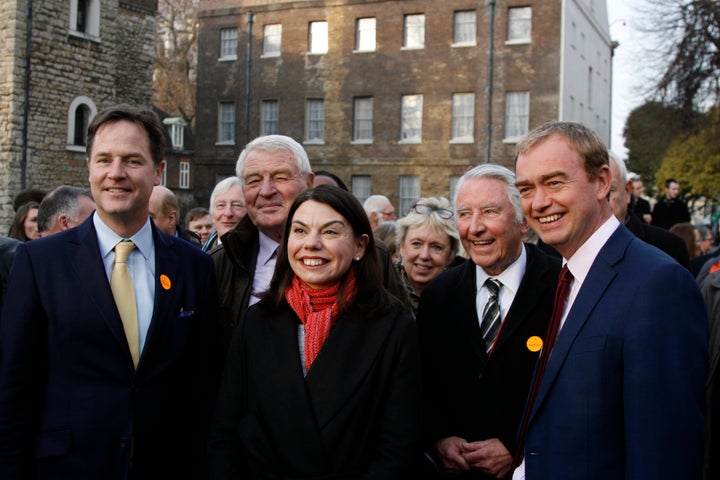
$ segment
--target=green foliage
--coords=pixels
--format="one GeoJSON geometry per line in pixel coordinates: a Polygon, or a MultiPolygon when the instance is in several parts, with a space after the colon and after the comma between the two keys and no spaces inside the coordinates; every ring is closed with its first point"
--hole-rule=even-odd
{"type": "Polygon", "coordinates": [[[683,139],[678,139],[669,147],[660,167],[655,176],[658,185],[664,185],[664,181],[668,178],[675,178],[680,184],[683,192],[695,198],[703,196],[714,199],[720,192],[720,109],[715,108],[706,114],[697,132],[683,139]]]}

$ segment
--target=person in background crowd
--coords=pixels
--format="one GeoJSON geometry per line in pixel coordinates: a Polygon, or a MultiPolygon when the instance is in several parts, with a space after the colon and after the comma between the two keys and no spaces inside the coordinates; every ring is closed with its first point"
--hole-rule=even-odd
{"type": "Polygon", "coordinates": [[[645,197],[645,188],[642,180],[636,173],[628,173],[628,177],[632,183],[632,191],[634,202],[632,205],[632,213],[645,223],[650,224],[652,221],[652,216],[650,203],[645,197]]]}
{"type": "Polygon", "coordinates": [[[165,129],[155,112],[122,104],[99,111],[88,128],[87,161],[90,187],[98,209],[79,227],[18,246],[8,284],[0,325],[0,476],[3,480],[46,479],[96,480],[100,479],[151,480],[165,478],[201,480],[207,477],[207,434],[222,366],[215,280],[211,258],[186,242],[161,232],[149,218],[149,199],[154,185],[159,185],[164,167],[165,129]]]}
{"type": "Polygon", "coordinates": [[[516,436],[540,349],[529,344],[534,338],[541,342],[551,313],[553,294],[560,269],[560,261],[547,255],[534,245],[524,245],[521,238],[528,227],[523,217],[514,174],[504,166],[485,164],[473,168],[458,180],[455,202],[458,228],[463,245],[470,258],[460,265],[441,274],[423,290],[417,317],[420,336],[426,397],[426,425],[425,444],[434,461],[439,476],[466,479],[505,478],[511,469],[513,453],[517,450],[516,436]]]}
{"type": "Polygon", "coordinates": [[[349,190],[345,183],[336,175],[328,171],[324,170],[319,170],[314,172],[313,187],[323,184],[327,184],[335,186],[349,192],[349,190]]]}
{"type": "Polygon", "coordinates": [[[707,259],[703,258],[701,254],[701,238],[697,228],[692,224],[688,222],[674,224],[668,231],[682,238],[686,245],[689,253],[690,263],[690,270],[694,277],[698,274],[704,263],[707,259]]]}
{"type": "Polygon", "coordinates": [[[1,309],[10,271],[17,246],[21,244],[19,240],[6,237],[0,237],[0,309],[1,309]]]}
{"type": "Polygon", "coordinates": [[[215,247],[223,242],[221,238],[228,232],[235,228],[246,214],[247,210],[241,180],[237,177],[232,176],[220,181],[213,190],[210,201],[210,212],[212,216],[215,230],[209,237],[203,245],[203,251],[209,252],[215,247]]]}
{"type": "Polygon", "coordinates": [[[40,204],[46,194],[46,192],[42,190],[31,188],[20,191],[13,199],[13,211],[16,212],[23,205],[29,202],[34,202],[40,204]]]}
{"type": "Polygon", "coordinates": [[[665,195],[657,201],[653,209],[651,224],[665,229],[669,229],[677,223],[690,222],[690,216],[688,208],[684,201],[680,197],[680,187],[678,182],[674,179],[668,179],[665,183],[665,195]]]}
{"type": "Polygon", "coordinates": [[[715,241],[710,227],[705,225],[698,225],[697,228],[700,235],[701,240],[700,251],[703,256],[715,250],[715,241]]]}
{"type": "Polygon", "coordinates": [[[400,259],[398,248],[397,232],[398,226],[396,221],[388,221],[377,226],[373,231],[374,236],[384,243],[388,249],[392,263],[396,264],[400,259]]]}
{"type": "Polygon", "coordinates": [[[46,237],[74,227],[82,223],[92,214],[96,206],[91,194],[90,190],[76,187],[63,185],[56,188],[47,194],[39,206],[37,217],[37,223],[39,232],[42,237],[46,237]]]}
{"type": "Polygon", "coordinates": [[[186,215],[184,224],[187,230],[193,232],[200,237],[201,244],[204,245],[214,230],[212,218],[208,210],[202,207],[196,207],[189,210],[186,215]]]}
{"type": "Polygon", "coordinates": [[[372,195],[366,199],[363,206],[370,221],[371,226],[373,230],[380,224],[386,221],[394,221],[398,219],[394,208],[388,198],[383,195],[372,195]]]}
{"type": "Polygon", "coordinates": [[[519,436],[514,479],[629,478],[643,480],[700,478],[702,464],[704,403],[707,362],[708,322],[699,289],[689,272],[670,257],[632,235],[614,216],[607,198],[613,185],[607,150],[601,139],[583,124],[568,122],[549,122],[533,130],[517,145],[516,174],[525,219],[545,243],[562,253],[564,265],[559,282],[555,312],[549,324],[560,333],[548,336],[544,343],[519,436]]]}
{"type": "Polygon", "coordinates": [[[680,264],[689,269],[690,263],[687,247],[683,239],[667,230],[647,224],[634,215],[630,214],[629,208],[632,203],[632,182],[627,180],[627,171],[623,160],[618,160],[611,152],[609,158],[609,164],[612,176],[612,184],[609,199],[611,209],[616,218],[625,225],[628,230],[643,241],[660,249],[672,257],[680,264]]]}
{"type": "Polygon", "coordinates": [[[184,230],[178,223],[180,205],[177,197],[172,190],[160,185],[156,185],[153,189],[149,202],[149,209],[150,215],[153,221],[160,230],[170,235],[176,236],[196,246],[201,247],[200,237],[192,231],[184,230]]]}
{"type": "MultiPolygon", "coordinates": [[[[420,420],[422,400],[421,369],[414,321],[383,286],[383,275],[369,223],[360,202],[350,193],[333,186],[323,185],[300,193],[289,210],[269,291],[248,311],[243,330],[236,333],[229,353],[210,440],[212,478],[218,480],[283,478],[408,480],[419,452],[420,420]]],[[[253,172],[252,157],[248,156],[245,172],[253,172]]],[[[269,188],[267,176],[263,188],[269,188]]]]}
{"type": "Polygon", "coordinates": [[[406,287],[413,309],[416,314],[421,292],[425,286],[452,264],[463,260],[457,257],[460,241],[458,231],[453,216],[452,206],[447,198],[439,197],[420,198],[411,208],[407,215],[397,221],[397,238],[400,260],[397,264],[398,271],[406,287]]]}
{"type": "Polygon", "coordinates": [[[20,206],[15,215],[10,230],[9,237],[25,242],[40,238],[40,234],[38,230],[37,221],[37,214],[39,207],[38,203],[31,201],[20,206]]]}

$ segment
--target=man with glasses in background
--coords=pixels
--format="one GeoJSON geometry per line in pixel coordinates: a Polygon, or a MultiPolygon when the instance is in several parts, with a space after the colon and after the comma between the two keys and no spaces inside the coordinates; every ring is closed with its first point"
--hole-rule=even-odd
{"type": "Polygon", "coordinates": [[[534,245],[524,245],[521,237],[529,230],[523,217],[513,172],[499,165],[485,164],[471,169],[459,180],[455,203],[457,224],[461,241],[470,259],[440,275],[423,289],[417,317],[424,371],[427,412],[425,445],[437,471],[428,474],[428,479],[440,475],[468,479],[504,478],[510,471],[516,447],[516,436],[531,383],[533,373],[552,308],[554,293],[560,269],[560,261],[545,254],[534,245]]]}
{"type": "Polygon", "coordinates": [[[367,214],[370,222],[371,228],[374,230],[378,225],[388,221],[394,221],[398,219],[394,208],[388,198],[383,195],[372,195],[365,200],[363,207],[367,214]]]}

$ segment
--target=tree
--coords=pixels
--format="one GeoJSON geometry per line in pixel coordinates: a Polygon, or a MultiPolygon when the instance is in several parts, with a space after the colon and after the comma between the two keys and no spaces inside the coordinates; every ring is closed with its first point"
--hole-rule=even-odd
{"type": "Polygon", "coordinates": [[[198,23],[197,19],[199,0],[158,0],[157,33],[155,48],[155,58],[153,88],[153,104],[173,116],[178,116],[194,128],[195,112],[198,23]]]}
{"type": "Polygon", "coordinates": [[[720,192],[720,108],[714,108],[705,116],[701,125],[697,132],[685,138],[676,140],[669,148],[655,177],[658,185],[663,185],[666,178],[675,178],[680,184],[684,193],[693,198],[703,197],[714,199],[720,192]]]}

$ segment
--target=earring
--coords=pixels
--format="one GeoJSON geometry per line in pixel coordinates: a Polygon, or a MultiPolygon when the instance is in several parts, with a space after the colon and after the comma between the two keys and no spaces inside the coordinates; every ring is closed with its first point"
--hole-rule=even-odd
{"type": "Polygon", "coordinates": [[[355,261],[359,261],[360,259],[359,255],[358,257],[355,257],[355,261]]]}

